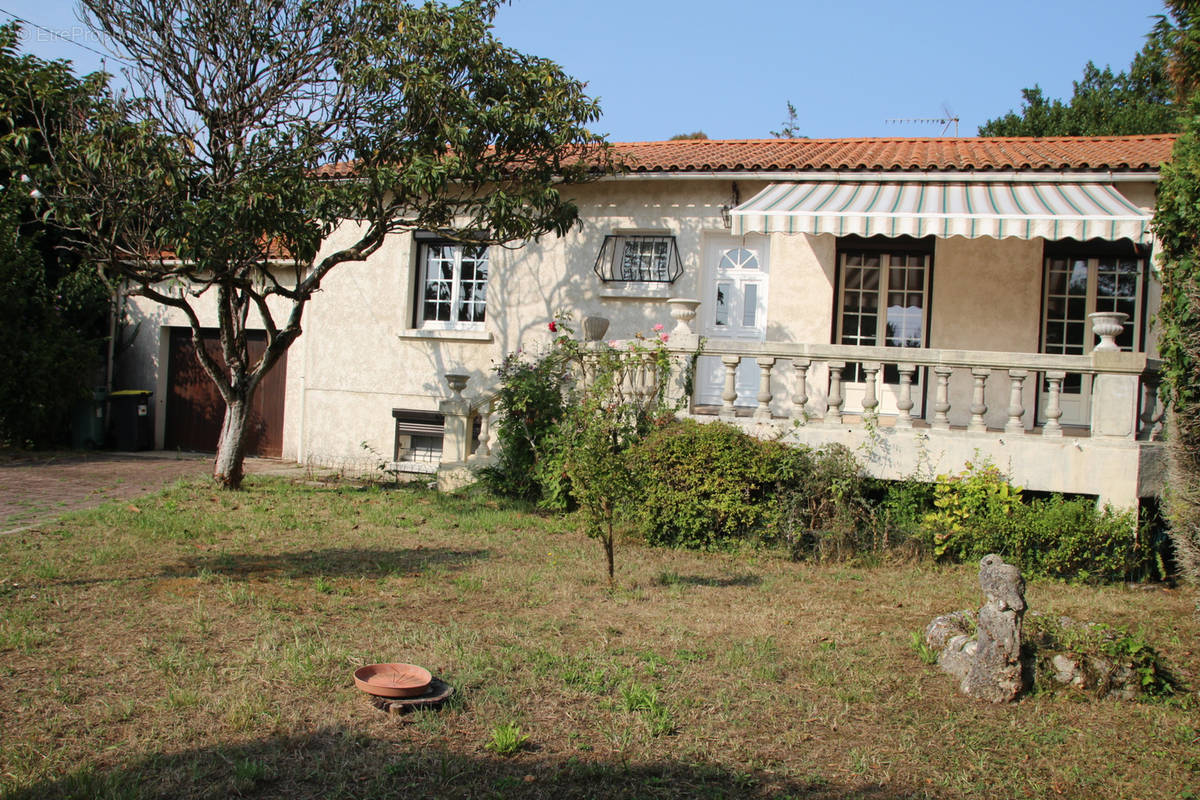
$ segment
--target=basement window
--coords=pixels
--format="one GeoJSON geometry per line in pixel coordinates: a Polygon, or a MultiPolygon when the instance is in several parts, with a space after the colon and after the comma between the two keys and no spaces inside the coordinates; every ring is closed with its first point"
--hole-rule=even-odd
{"type": "Polygon", "coordinates": [[[444,416],[437,412],[408,409],[393,409],[392,414],[395,420],[394,460],[403,472],[435,472],[441,460],[442,455],[444,431],[444,416]]]}

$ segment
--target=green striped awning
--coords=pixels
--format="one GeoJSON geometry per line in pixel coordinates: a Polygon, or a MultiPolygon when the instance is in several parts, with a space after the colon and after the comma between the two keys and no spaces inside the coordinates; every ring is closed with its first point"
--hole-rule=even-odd
{"type": "Polygon", "coordinates": [[[1059,239],[1130,239],[1136,243],[1149,243],[1151,214],[1127,201],[1111,184],[1092,183],[976,181],[972,182],[866,181],[819,181],[775,183],[731,211],[734,234],[779,232],[845,235],[1003,237],[1059,239]]]}

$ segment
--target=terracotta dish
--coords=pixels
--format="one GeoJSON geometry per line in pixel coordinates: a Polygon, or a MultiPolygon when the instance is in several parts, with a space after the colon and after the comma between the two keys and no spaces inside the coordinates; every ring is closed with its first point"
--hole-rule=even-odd
{"type": "Polygon", "coordinates": [[[362,691],[375,696],[384,697],[413,697],[421,695],[426,692],[432,680],[431,672],[416,665],[400,663],[383,663],[364,666],[354,672],[355,685],[362,691]]]}

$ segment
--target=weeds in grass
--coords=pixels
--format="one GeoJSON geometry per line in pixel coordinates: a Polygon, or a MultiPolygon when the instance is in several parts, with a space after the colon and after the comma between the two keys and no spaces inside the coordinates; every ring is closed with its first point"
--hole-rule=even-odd
{"type": "Polygon", "coordinates": [[[502,757],[510,757],[515,755],[525,748],[530,737],[523,733],[520,727],[511,721],[494,725],[490,733],[491,739],[484,747],[502,757]]]}
{"type": "Polygon", "coordinates": [[[937,664],[938,652],[926,644],[923,631],[913,631],[910,636],[910,644],[921,662],[927,665],[937,664]]]}

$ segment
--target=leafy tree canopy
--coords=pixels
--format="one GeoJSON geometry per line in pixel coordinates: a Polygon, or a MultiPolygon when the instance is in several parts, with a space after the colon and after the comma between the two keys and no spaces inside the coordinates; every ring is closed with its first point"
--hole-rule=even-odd
{"type": "Polygon", "coordinates": [[[248,404],[261,379],[300,335],[303,311],[328,272],[340,264],[365,260],[395,231],[427,229],[484,242],[506,242],[564,233],[577,222],[577,209],[559,190],[559,183],[587,179],[607,157],[603,139],[586,128],[600,116],[596,103],[553,62],[507,49],[493,36],[491,24],[501,0],[409,3],[378,0],[84,0],[86,19],[132,67],[136,91],[128,98],[96,93],[71,127],[44,180],[53,213],[110,273],[129,279],[139,293],[184,313],[199,343],[201,302],[216,307],[224,370],[198,345],[196,353],[227,404],[213,475],[224,486],[240,485],[248,404]],[[268,347],[257,363],[249,360],[246,327],[265,329],[268,347]],[[335,162],[350,162],[332,174],[324,168],[335,162]]]}
{"type": "Polygon", "coordinates": [[[1084,68],[1082,80],[1074,82],[1074,91],[1069,101],[1046,98],[1040,86],[1022,89],[1022,108],[986,122],[977,130],[980,136],[1103,136],[1162,133],[1179,131],[1180,125],[1169,68],[1169,55],[1172,26],[1164,17],[1149,35],[1145,46],[1134,58],[1128,70],[1115,73],[1107,66],[1102,69],[1089,61],[1084,68]]]}
{"type": "Polygon", "coordinates": [[[34,182],[28,176],[46,165],[49,157],[38,136],[39,118],[62,120],[74,99],[87,94],[90,79],[76,79],[66,62],[48,62],[17,51],[18,29],[13,25],[0,26],[0,443],[17,446],[58,444],[66,438],[70,408],[91,384],[104,382],[98,371],[103,363],[101,345],[108,328],[109,290],[92,267],[61,247],[61,232],[36,218],[34,182]]]}

